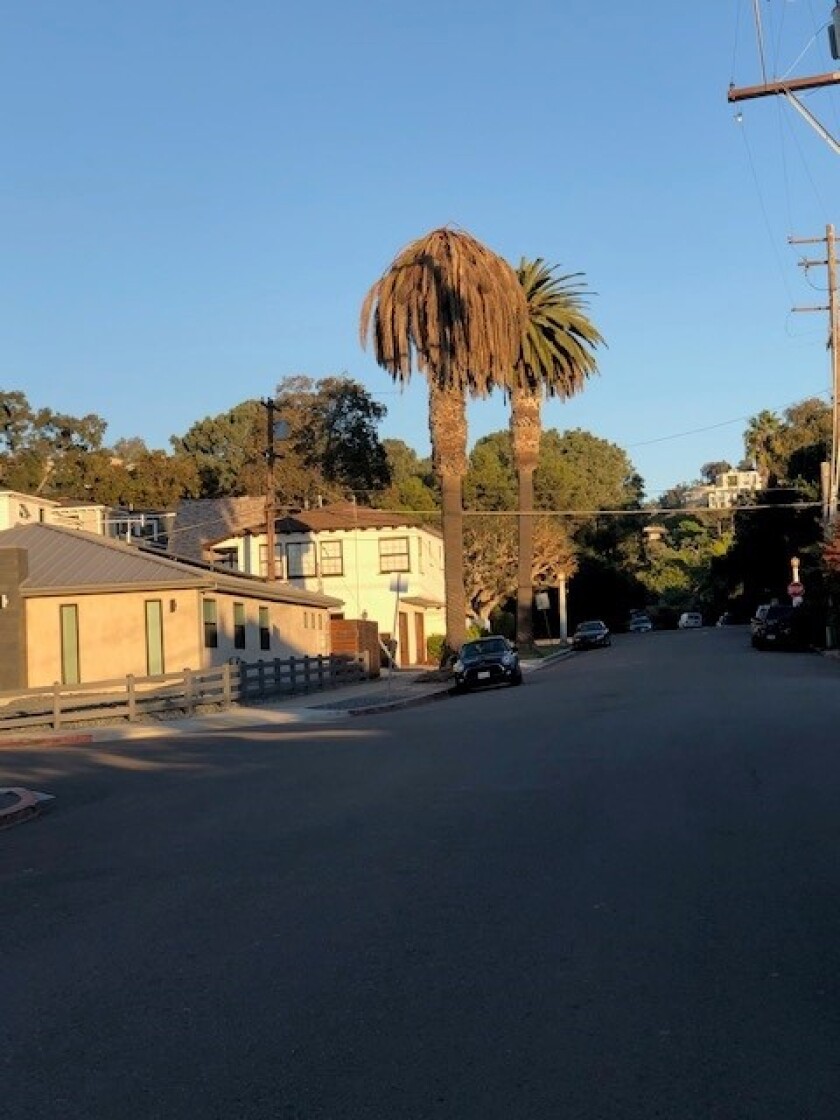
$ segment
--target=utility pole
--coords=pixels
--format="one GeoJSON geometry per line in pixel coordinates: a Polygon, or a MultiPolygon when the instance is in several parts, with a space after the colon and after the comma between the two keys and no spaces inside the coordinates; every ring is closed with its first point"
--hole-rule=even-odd
{"type": "MultiPolygon", "coordinates": [[[[840,154],[840,143],[819,120],[800,97],[801,93],[840,84],[840,71],[836,70],[816,75],[796,78],[792,77],[770,80],[767,75],[761,14],[758,0],[753,0],[753,6],[762,82],[756,85],[737,87],[733,84],[728,87],[727,100],[732,103],[767,97],[780,96],[785,99],[828,145],[835,153],[840,154]]],[[[833,10],[828,29],[830,52],[834,59],[840,58],[840,1],[833,10]]]]}
{"type": "Polygon", "coordinates": [[[276,504],[275,487],[275,468],[276,458],[275,435],[275,415],[276,405],[273,398],[266,398],[260,402],[266,410],[266,444],[264,453],[266,462],[266,483],[265,506],[266,534],[266,577],[269,582],[276,581],[276,565],[275,508],[276,504]]]}
{"type": "Polygon", "coordinates": [[[831,361],[832,432],[829,464],[821,471],[823,511],[823,520],[826,527],[834,520],[838,511],[838,496],[840,492],[840,346],[838,338],[838,307],[836,239],[834,225],[828,224],[825,237],[808,239],[788,238],[789,244],[823,244],[827,247],[825,259],[804,259],[798,263],[806,270],[811,267],[826,267],[828,304],[792,308],[796,312],[828,311],[829,316],[829,346],[831,361]]]}

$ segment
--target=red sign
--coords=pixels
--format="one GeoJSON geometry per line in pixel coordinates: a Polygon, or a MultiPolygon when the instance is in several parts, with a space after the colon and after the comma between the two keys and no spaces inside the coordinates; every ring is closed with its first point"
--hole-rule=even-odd
{"type": "Polygon", "coordinates": [[[804,585],[800,582],[791,582],[787,588],[787,594],[791,597],[802,597],[804,593],[804,585]]]}

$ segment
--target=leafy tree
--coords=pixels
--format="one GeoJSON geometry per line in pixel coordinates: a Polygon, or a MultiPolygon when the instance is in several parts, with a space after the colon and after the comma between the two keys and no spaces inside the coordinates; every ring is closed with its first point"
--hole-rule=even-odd
{"type": "Polygon", "coordinates": [[[192,462],[200,483],[200,497],[240,496],[261,492],[265,485],[265,412],[259,401],[249,400],[241,403],[224,413],[195,422],[182,437],[172,436],[171,443],[176,454],[192,462]]]}
{"type": "MultiPolygon", "coordinates": [[[[518,567],[518,536],[515,518],[489,515],[467,518],[464,539],[467,600],[471,615],[484,626],[488,623],[492,614],[515,593],[518,567]]],[[[561,571],[570,576],[575,570],[574,546],[568,532],[556,518],[537,516],[534,520],[534,545],[531,574],[531,585],[551,585],[558,583],[561,571]]]]}
{"type": "Polygon", "coordinates": [[[407,383],[415,368],[427,378],[429,389],[429,420],[434,470],[441,480],[446,590],[446,634],[449,647],[459,647],[465,636],[466,604],[464,580],[462,482],[467,470],[466,395],[483,396],[495,385],[502,385],[516,362],[526,318],[525,298],[516,274],[507,263],[474,238],[462,231],[439,229],[406,246],[369,291],[361,308],[360,329],[362,344],[372,339],[375,360],[396,380],[407,383]]]}
{"type": "Polygon", "coordinates": [[[317,381],[299,376],[285,379],[277,386],[276,401],[278,413],[289,424],[288,446],[306,470],[327,489],[334,489],[345,495],[349,489],[360,501],[369,502],[372,493],[387,486],[391,478],[387,453],[378,436],[378,427],[388,410],[375,401],[361,384],[347,377],[330,377],[317,381]]]}
{"type": "MultiPolygon", "coordinates": [[[[580,429],[561,432],[551,428],[542,434],[538,464],[534,474],[535,509],[585,510],[638,508],[643,495],[643,484],[625,451],[616,445],[580,429]]],[[[509,432],[496,432],[477,440],[470,458],[470,469],[465,481],[464,492],[469,507],[479,509],[514,509],[517,498],[517,481],[509,432]]]]}
{"type": "Polygon", "coordinates": [[[511,399],[511,434],[519,487],[519,555],[517,605],[517,638],[522,644],[532,641],[532,612],[533,586],[531,579],[533,541],[534,475],[539,459],[541,424],[541,403],[544,396],[566,399],[582,390],[588,378],[598,370],[594,350],[604,340],[586,314],[584,292],[579,279],[581,274],[558,276],[555,269],[539,258],[533,261],[521,260],[517,276],[526,295],[528,315],[518,360],[509,379],[511,399]]]}
{"type": "Polygon", "coordinates": [[[714,485],[720,475],[732,470],[731,465],[728,461],[722,460],[720,461],[713,461],[703,464],[700,471],[703,482],[709,485],[714,485]]]}

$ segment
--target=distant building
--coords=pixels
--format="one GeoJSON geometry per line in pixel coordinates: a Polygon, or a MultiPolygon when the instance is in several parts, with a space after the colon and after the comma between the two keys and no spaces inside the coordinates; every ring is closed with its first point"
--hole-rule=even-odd
{"type": "Polygon", "coordinates": [[[739,504],[741,499],[745,497],[749,498],[762,489],[761,477],[758,471],[753,469],[745,470],[732,469],[716,476],[715,484],[707,488],[708,506],[712,509],[727,509],[739,504]]]}
{"type": "Polygon", "coordinates": [[[742,498],[750,499],[763,488],[761,474],[755,469],[731,469],[717,475],[713,485],[696,485],[687,490],[685,496],[686,506],[725,510],[743,503],[742,498]]]}

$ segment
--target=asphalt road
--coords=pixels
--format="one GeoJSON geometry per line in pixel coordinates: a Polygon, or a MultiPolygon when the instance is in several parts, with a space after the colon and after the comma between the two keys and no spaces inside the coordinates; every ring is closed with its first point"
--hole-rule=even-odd
{"type": "Polygon", "coordinates": [[[632,636],[530,677],[523,688],[461,697],[425,707],[333,725],[193,740],[0,753],[2,780],[44,788],[60,798],[52,815],[0,834],[0,1116],[96,1120],[318,1120],[473,1120],[836,1120],[840,1100],[840,665],[815,656],[752,652],[741,629],[632,636]]]}

